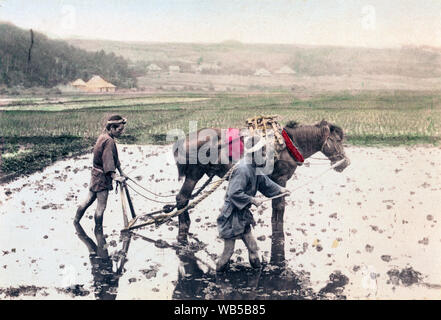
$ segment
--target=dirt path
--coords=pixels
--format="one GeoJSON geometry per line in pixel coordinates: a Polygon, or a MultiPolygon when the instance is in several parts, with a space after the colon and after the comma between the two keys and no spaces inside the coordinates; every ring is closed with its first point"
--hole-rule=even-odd
{"type": "MultiPolygon", "coordinates": [[[[331,298],[346,297],[350,299],[404,299],[441,298],[441,214],[438,204],[441,197],[441,148],[416,147],[408,148],[365,148],[351,147],[346,150],[352,164],[342,173],[330,171],[314,182],[294,192],[289,199],[285,217],[285,248],[286,264],[284,275],[295,282],[285,281],[285,288],[274,280],[277,270],[266,264],[263,272],[250,276],[245,246],[238,242],[229,276],[237,282],[248,274],[241,295],[231,296],[238,289],[231,287],[230,281],[214,276],[214,261],[222,248],[222,242],[218,239],[215,222],[225,191],[222,187],[202,203],[191,214],[192,220],[190,246],[182,251],[176,247],[177,222],[173,220],[157,229],[150,227],[140,231],[130,242],[121,276],[110,275],[109,263],[118,262],[124,255],[119,231],[123,225],[119,195],[111,192],[104,220],[104,231],[109,259],[97,259],[76,234],[72,222],[77,205],[86,195],[90,175],[91,155],[57,162],[43,171],[0,186],[0,299],[83,299],[108,298],[129,299],[168,299],[190,296],[202,298],[251,298],[252,287],[262,297],[289,296],[294,292],[286,285],[298,286],[295,293],[308,298],[315,298],[319,292],[332,292],[331,298]],[[108,263],[106,271],[96,265],[108,263]],[[272,285],[274,290],[267,292],[272,285]]],[[[169,147],[147,146],[120,146],[121,162],[129,167],[125,170],[141,184],[166,195],[180,187],[169,147]]],[[[271,254],[271,206],[266,202],[266,207],[255,212],[257,225],[254,231],[264,260],[269,262],[271,254]]],[[[287,185],[292,189],[297,188],[328,168],[318,160],[313,160],[311,166],[299,168],[287,185]]],[[[163,206],[146,200],[131,192],[138,214],[158,209],[163,206]]],[[[81,221],[85,232],[96,244],[93,231],[93,206],[81,221]]]]}

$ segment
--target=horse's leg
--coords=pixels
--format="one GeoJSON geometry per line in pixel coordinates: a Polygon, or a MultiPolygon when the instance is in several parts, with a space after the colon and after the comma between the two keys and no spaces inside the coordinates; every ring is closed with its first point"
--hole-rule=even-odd
{"type": "MultiPolygon", "coordinates": [[[[284,196],[280,198],[274,199],[272,201],[272,210],[273,208],[271,223],[272,221],[272,235],[271,258],[270,263],[277,265],[283,265],[285,261],[285,256],[284,245],[285,241],[284,236],[284,219],[285,203],[284,196]]],[[[286,179],[281,181],[275,181],[280,185],[284,187],[286,186],[286,179]]]]}
{"type": "MultiPolygon", "coordinates": [[[[192,193],[198,181],[200,180],[204,173],[196,172],[198,173],[187,175],[185,179],[184,183],[180,191],[176,197],[177,205],[177,209],[179,210],[185,207],[188,203],[191,198],[192,193]]],[[[179,221],[179,230],[177,239],[180,243],[185,244],[187,243],[187,237],[191,222],[188,211],[187,210],[180,214],[178,219],[179,221]]]]}
{"type": "MultiPolygon", "coordinates": [[[[191,195],[197,182],[190,178],[186,177],[185,181],[179,193],[176,197],[177,205],[177,209],[179,210],[185,207],[188,203],[191,197],[191,195]]],[[[186,244],[187,242],[187,237],[191,222],[188,211],[186,210],[178,216],[179,226],[178,236],[177,239],[179,243],[186,244]]]]}

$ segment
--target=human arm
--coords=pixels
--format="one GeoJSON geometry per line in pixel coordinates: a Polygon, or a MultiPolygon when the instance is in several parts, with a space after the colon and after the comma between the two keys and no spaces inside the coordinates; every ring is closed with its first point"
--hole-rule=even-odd
{"type": "Polygon", "coordinates": [[[233,204],[236,207],[240,210],[245,208],[252,203],[253,197],[249,195],[245,192],[247,188],[249,177],[245,167],[239,166],[233,172],[230,179],[229,184],[227,191],[227,196],[233,204]]]}
{"type": "Polygon", "coordinates": [[[103,170],[105,174],[110,174],[111,179],[119,182],[123,182],[127,180],[127,176],[123,173],[118,160],[114,161],[117,159],[117,152],[115,143],[113,139],[109,139],[103,143],[103,147],[102,158],[103,166],[103,170]],[[116,174],[117,169],[121,175],[116,174]]]}
{"type": "Polygon", "coordinates": [[[286,188],[279,185],[273,181],[267,176],[263,175],[262,175],[260,176],[259,177],[259,182],[258,189],[264,196],[268,197],[272,197],[285,193],[290,194],[290,191],[286,188]]]}

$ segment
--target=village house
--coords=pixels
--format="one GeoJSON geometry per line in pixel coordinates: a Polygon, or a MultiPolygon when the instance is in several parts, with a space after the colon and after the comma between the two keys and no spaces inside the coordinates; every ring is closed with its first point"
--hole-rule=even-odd
{"type": "Polygon", "coordinates": [[[81,91],[86,92],[100,93],[103,92],[115,92],[116,90],[116,86],[104,80],[104,79],[97,75],[94,75],[88,82],[84,82],[82,79],[78,79],[71,83],[70,85],[75,88],[81,91]]]}
{"type": "Polygon", "coordinates": [[[199,65],[192,65],[192,71],[193,71],[197,73],[205,72],[210,73],[215,73],[222,69],[221,68],[218,64],[204,63],[203,63],[199,65]]]}
{"type": "Polygon", "coordinates": [[[100,93],[105,92],[115,92],[116,90],[116,86],[108,82],[99,76],[98,75],[94,75],[86,84],[86,86],[85,90],[88,92],[100,93]]]}
{"type": "Polygon", "coordinates": [[[296,72],[292,69],[286,65],[282,67],[273,73],[277,74],[286,75],[292,74],[296,74],[296,72]]]}
{"type": "Polygon", "coordinates": [[[261,69],[257,69],[254,74],[256,76],[269,76],[272,74],[269,71],[264,68],[259,68],[261,69]]]}
{"type": "Polygon", "coordinates": [[[170,67],[169,65],[169,73],[179,73],[180,71],[180,67],[175,65],[171,65],[170,67]]]}
{"type": "Polygon", "coordinates": [[[163,69],[157,65],[153,63],[151,64],[147,67],[147,72],[151,73],[158,72],[159,72],[163,69]]]}
{"type": "Polygon", "coordinates": [[[78,79],[71,83],[72,86],[77,89],[81,90],[85,90],[85,89],[87,85],[83,80],[79,78],[80,79],[78,79]]]}

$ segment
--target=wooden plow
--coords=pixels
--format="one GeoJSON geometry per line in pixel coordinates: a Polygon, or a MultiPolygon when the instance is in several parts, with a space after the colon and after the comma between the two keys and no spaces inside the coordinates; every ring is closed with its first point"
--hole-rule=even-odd
{"type": "MultiPolygon", "coordinates": [[[[153,224],[157,227],[188,210],[195,208],[196,206],[210,195],[226,180],[230,177],[232,172],[237,165],[233,165],[229,170],[221,179],[213,183],[210,189],[204,193],[198,198],[179,210],[173,211],[177,206],[166,206],[161,210],[156,211],[140,215],[136,215],[134,209],[126,183],[120,183],[121,198],[123,214],[124,228],[122,232],[132,231],[153,224]],[[127,209],[125,195],[127,199],[131,213],[132,218],[129,222],[127,215],[127,209]]],[[[197,196],[203,190],[200,190],[194,195],[197,196]]]]}

